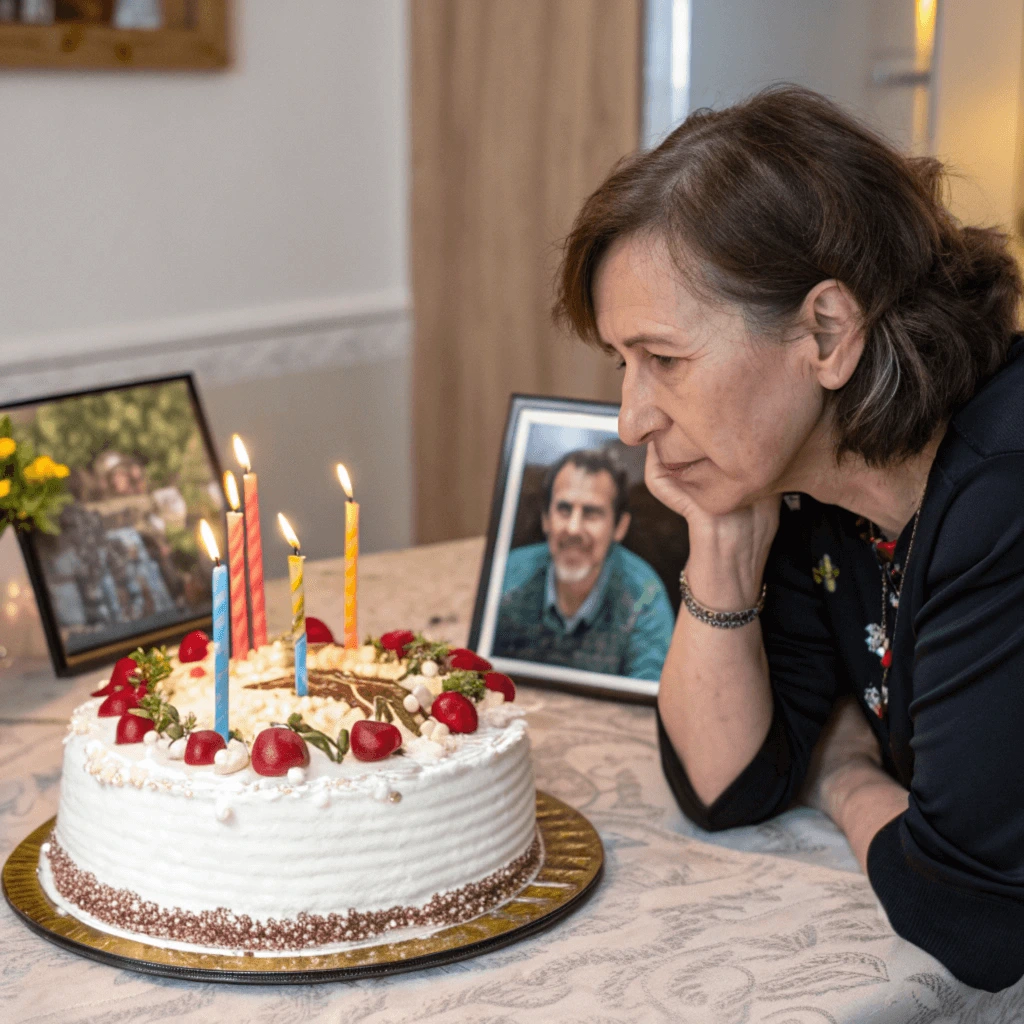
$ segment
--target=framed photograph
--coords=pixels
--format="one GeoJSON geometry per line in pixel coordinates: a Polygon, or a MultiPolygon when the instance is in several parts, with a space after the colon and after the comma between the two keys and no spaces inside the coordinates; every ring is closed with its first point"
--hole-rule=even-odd
{"type": "Polygon", "coordinates": [[[111,661],[141,645],[175,642],[192,629],[210,629],[212,610],[210,563],[195,537],[199,519],[206,517],[220,534],[224,507],[219,466],[191,376],[181,376],[23,402],[0,410],[11,418],[14,433],[69,467],[68,490],[72,500],[60,511],[58,534],[18,533],[57,675],[71,675],[111,661]]]}
{"type": "Polygon", "coordinates": [[[215,70],[230,65],[230,0],[0,0],[0,67],[66,69],[215,70]]]}
{"type": "Polygon", "coordinates": [[[496,480],[486,549],[470,634],[470,646],[510,676],[598,695],[653,701],[679,606],[678,578],[689,551],[686,521],[655,500],[644,484],[645,449],[625,446],[617,436],[618,405],[513,395],[496,480]]]}

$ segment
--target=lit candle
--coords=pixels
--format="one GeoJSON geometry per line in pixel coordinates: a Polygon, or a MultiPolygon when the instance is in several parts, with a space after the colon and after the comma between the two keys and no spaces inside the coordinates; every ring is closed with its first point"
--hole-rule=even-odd
{"type": "Polygon", "coordinates": [[[249,634],[245,579],[245,545],[243,515],[239,510],[240,504],[238,489],[233,472],[225,471],[224,476],[224,489],[230,509],[226,514],[228,549],[231,619],[231,654],[237,659],[246,659],[249,648],[249,634]]]}
{"type": "Polygon", "coordinates": [[[246,449],[240,437],[235,433],[233,440],[235,456],[244,471],[243,480],[244,514],[250,603],[252,612],[252,646],[257,649],[267,644],[267,627],[258,495],[258,477],[252,472],[251,465],[246,449]]]}
{"type": "Polygon", "coordinates": [[[294,551],[288,559],[290,585],[292,604],[292,632],[295,666],[295,680],[296,694],[301,697],[308,695],[306,617],[305,619],[303,566],[305,559],[300,552],[299,540],[284,515],[278,512],[278,521],[285,538],[294,551]]]}
{"type": "Polygon", "coordinates": [[[359,540],[359,505],[353,499],[353,490],[350,477],[344,465],[340,463],[336,466],[338,478],[347,496],[345,511],[345,551],[344,618],[345,648],[354,648],[359,645],[357,619],[357,583],[359,540]]]}
{"type": "Polygon", "coordinates": [[[213,639],[215,647],[215,729],[227,743],[229,737],[229,661],[228,638],[228,568],[221,564],[218,546],[209,523],[204,518],[199,525],[202,542],[214,564],[212,579],[213,605],[213,639]]]}

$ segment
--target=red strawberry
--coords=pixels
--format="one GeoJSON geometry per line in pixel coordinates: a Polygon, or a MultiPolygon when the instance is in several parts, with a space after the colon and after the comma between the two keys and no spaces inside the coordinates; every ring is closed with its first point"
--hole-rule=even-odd
{"type": "Polygon", "coordinates": [[[390,723],[371,720],[360,720],[353,725],[350,735],[351,751],[356,758],[362,761],[375,761],[383,759],[395,752],[402,744],[402,736],[397,727],[390,723]]]}
{"type": "Polygon", "coordinates": [[[444,724],[454,733],[471,733],[477,730],[478,724],[478,717],[474,704],[468,698],[457,692],[451,691],[442,693],[435,698],[431,707],[431,715],[438,721],[444,724]]]}
{"type": "Polygon", "coordinates": [[[485,674],[484,679],[484,683],[487,688],[502,693],[506,702],[511,702],[515,700],[516,689],[512,679],[508,676],[502,673],[492,671],[485,674]]]}
{"type": "Polygon", "coordinates": [[[178,655],[180,662],[185,663],[200,661],[206,657],[208,652],[209,638],[204,632],[197,630],[187,633],[180,643],[178,655]]]}
{"type": "Polygon", "coordinates": [[[448,660],[452,669],[464,670],[480,672],[486,672],[492,669],[491,663],[482,658],[474,652],[461,648],[455,648],[449,652],[448,660]]]}
{"type": "Polygon", "coordinates": [[[314,617],[308,616],[306,619],[306,628],[307,640],[309,644],[324,643],[334,643],[335,639],[333,634],[329,627],[321,620],[314,617]]]}
{"type": "Polygon", "coordinates": [[[189,675],[194,678],[200,678],[206,675],[206,669],[201,665],[196,665],[190,670],[189,675]]]}
{"type": "Polygon", "coordinates": [[[400,656],[404,655],[406,646],[415,640],[415,635],[411,630],[405,629],[391,631],[382,635],[380,639],[381,645],[386,649],[394,652],[400,656]]]}
{"type": "Polygon", "coordinates": [[[196,730],[189,735],[184,756],[184,763],[191,765],[209,765],[214,764],[215,755],[217,751],[226,748],[226,742],[219,733],[213,730],[196,730]]]}
{"type": "Polygon", "coordinates": [[[128,680],[138,667],[136,662],[131,657],[125,657],[118,660],[113,668],[109,682],[103,687],[91,694],[93,696],[106,696],[120,689],[128,688],[133,684],[128,680]]]}
{"type": "Polygon", "coordinates": [[[120,744],[129,744],[141,742],[145,734],[154,728],[153,720],[133,714],[129,711],[121,715],[117,724],[115,743],[120,744]]]}
{"type": "Polygon", "coordinates": [[[253,769],[259,774],[265,776],[285,776],[291,767],[306,767],[310,760],[308,747],[303,739],[291,729],[283,727],[270,727],[259,733],[254,740],[251,752],[251,761],[253,769]]]}
{"type": "Polygon", "coordinates": [[[138,706],[138,698],[132,689],[120,689],[106,697],[96,712],[99,717],[119,717],[125,715],[129,710],[138,706]]]}

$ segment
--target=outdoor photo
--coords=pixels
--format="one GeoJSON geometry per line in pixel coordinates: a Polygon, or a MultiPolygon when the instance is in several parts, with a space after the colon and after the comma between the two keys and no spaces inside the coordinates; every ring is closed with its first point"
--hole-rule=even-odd
{"type": "Polygon", "coordinates": [[[15,439],[49,453],[67,469],[66,501],[56,518],[57,533],[34,532],[23,539],[43,614],[60,645],[56,660],[72,660],[77,655],[182,627],[211,613],[209,563],[198,547],[195,528],[202,517],[216,521],[223,504],[216,467],[188,377],[30,403],[6,410],[15,439]]]}
{"type": "Polygon", "coordinates": [[[513,402],[498,486],[501,496],[492,515],[492,553],[485,563],[473,635],[481,653],[510,674],[591,688],[654,697],[678,608],[678,577],[687,555],[686,522],[653,499],[643,481],[645,449],[625,446],[617,437],[617,407],[565,401],[516,398],[513,402]]]}

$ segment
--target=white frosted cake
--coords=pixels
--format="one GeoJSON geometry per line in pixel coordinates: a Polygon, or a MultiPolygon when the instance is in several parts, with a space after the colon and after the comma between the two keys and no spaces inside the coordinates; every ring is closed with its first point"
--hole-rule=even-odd
{"type": "Polygon", "coordinates": [[[139,653],[95,696],[74,710],[67,739],[57,823],[39,858],[44,890],[60,909],[102,930],[169,947],[262,954],[332,949],[423,934],[485,913],[518,893],[538,870],[541,854],[536,828],[534,783],[525,718],[515,709],[513,684],[473,654],[399,631],[349,651],[330,643],[310,646],[308,697],[296,696],[290,646],[277,642],[230,664],[230,743],[214,732],[213,652],[193,639],[191,661],[139,653]]]}

